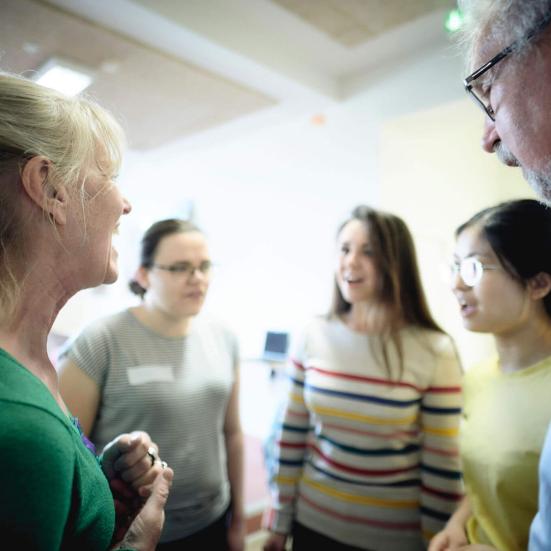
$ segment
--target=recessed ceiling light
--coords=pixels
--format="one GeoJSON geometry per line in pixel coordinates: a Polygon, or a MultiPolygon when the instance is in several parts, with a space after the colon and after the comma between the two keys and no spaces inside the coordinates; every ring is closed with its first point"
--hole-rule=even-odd
{"type": "Polygon", "coordinates": [[[33,79],[38,83],[57,90],[68,95],[73,96],[78,94],[90,85],[94,79],[94,75],[92,70],[85,68],[73,62],[58,58],[51,58],[38,70],[33,79]]]}

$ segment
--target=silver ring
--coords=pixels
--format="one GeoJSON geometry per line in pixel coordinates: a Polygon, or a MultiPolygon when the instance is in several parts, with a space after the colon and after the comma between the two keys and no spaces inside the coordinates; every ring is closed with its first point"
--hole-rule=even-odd
{"type": "Polygon", "coordinates": [[[164,469],[167,467],[167,463],[165,461],[161,461],[161,468],[164,469]]]}
{"type": "Polygon", "coordinates": [[[147,451],[147,455],[148,455],[151,461],[151,466],[153,467],[157,458],[157,453],[156,449],[152,446],[150,446],[147,451]]]}

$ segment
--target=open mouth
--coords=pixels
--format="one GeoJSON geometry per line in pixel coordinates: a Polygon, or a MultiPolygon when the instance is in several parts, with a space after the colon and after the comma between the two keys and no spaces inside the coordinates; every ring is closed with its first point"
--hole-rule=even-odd
{"type": "Polygon", "coordinates": [[[475,306],[471,304],[469,304],[466,300],[462,299],[459,299],[459,303],[461,315],[466,316],[470,315],[471,314],[475,311],[475,306]]]}

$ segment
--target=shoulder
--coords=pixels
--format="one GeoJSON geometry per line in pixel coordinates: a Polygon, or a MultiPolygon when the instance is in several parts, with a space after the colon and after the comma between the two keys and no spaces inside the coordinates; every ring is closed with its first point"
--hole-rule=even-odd
{"type": "Polygon", "coordinates": [[[71,432],[71,428],[65,420],[58,414],[39,404],[3,401],[0,404],[0,438],[2,442],[2,460],[11,465],[8,455],[15,461],[20,462],[27,458],[36,466],[58,460],[65,464],[72,464],[71,459],[74,455],[74,447],[71,432]]]}
{"type": "Polygon", "coordinates": [[[431,329],[419,328],[411,328],[410,333],[414,338],[418,342],[425,347],[432,353],[441,357],[458,358],[458,353],[456,345],[451,336],[444,332],[431,329]]]}
{"type": "Polygon", "coordinates": [[[82,332],[84,334],[93,334],[97,335],[104,334],[116,333],[134,324],[134,317],[128,309],[110,315],[93,320],[85,326],[82,332]]]}
{"type": "Polygon", "coordinates": [[[232,347],[237,346],[238,340],[235,332],[226,321],[224,321],[210,314],[206,315],[200,315],[195,318],[193,324],[193,329],[191,335],[200,336],[204,337],[209,336],[223,342],[232,347]]]}
{"type": "Polygon", "coordinates": [[[498,362],[497,357],[489,357],[472,365],[466,370],[465,377],[467,383],[469,382],[476,381],[490,377],[495,376],[498,372],[498,362]]]}
{"type": "Polygon", "coordinates": [[[307,321],[299,333],[299,337],[305,338],[317,336],[321,334],[326,335],[334,334],[339,328],[344,326],[336,317],[328,317],[324,315],[319,316],[316,316],[307,321]]]}
{"type": "Polygon", "coordinates": [[[131,323],[132,315],[127,309],[121,312],[107,316],[94,319],[86,323],[83,327],[74,337],[71,341],[79,339],[92,339],[105,338],[109,336],[120,332],[131,323]]]}

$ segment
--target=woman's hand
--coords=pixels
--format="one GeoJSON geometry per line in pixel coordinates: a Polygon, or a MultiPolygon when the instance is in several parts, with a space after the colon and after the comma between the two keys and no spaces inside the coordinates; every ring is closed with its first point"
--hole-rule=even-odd
{"type": "Polygon", "coordinates": [[[133,519],[122,539],[110,549],[134,548],[137,551],[154,551],[158,542],[164,522],[165,515],[164,509],[170,490],[174,473],[171,469],[167,467],[158,475],[153,484],[149,496],[144,503],[136,517],[133,519]]]}
{"type": "Polygon", "coordinates": [[[284,551],[287,538],[287,534],[274,533],[273,531],[263,546],[263,551],[284,551]]]}
{"type": "Polygon", "coordinates": [[[458,551],[468,545],[468,539],[464,527],[457,523],[449,522],[444,529],[435,535],[431,540],[427,551],[458,551]]]}
{"type": "Polygon", "coordinates": [[[103,452],[102,467],[106,476],[110,482],[114,479],[119,478],[130,485],[141,497],[147,497],[151,491],[152,485],[165,465],[159,457],[157,447],[146,432],[136,431],[129,434],[122,434],[105,446],[103,452]]]}

